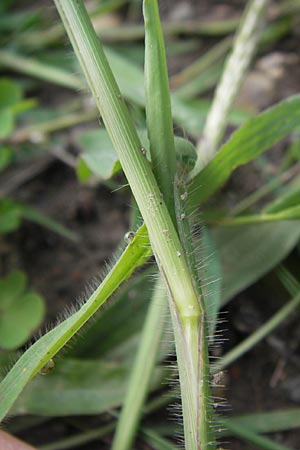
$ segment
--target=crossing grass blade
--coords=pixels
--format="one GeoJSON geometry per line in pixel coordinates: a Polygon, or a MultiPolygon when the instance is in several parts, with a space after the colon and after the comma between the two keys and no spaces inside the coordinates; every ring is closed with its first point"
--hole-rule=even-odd
{"type": "Polygon", "coordinates": [[[143,225],[136,234],[134,238],[126,248],[115,265],[107,275],[103,281],[86,302],[77,312],[48,332],[32,345],[19,359],[0,384],[0,420],[3,419],[23,389],[27,384],[45,365],[75,334],[89,319],[109,298],[120,285],[124,281],[129,277],[138,266],[142,265],[151,254],[148,236],[145,226],[143,225]]]}
{"type": "Polygon", "coordinates": [[[190,206],[192,210],[205,200],[226,182],[230,175],[236,168],[253,160],[264,151],[268,149],[277,142],[299,127],[300,113],[300,95],[295,95],[269,109],[249,120],[237,130],[223,146],[211,162],[197,175],[192,179],[189,186],[190,198],[190,206]]]}

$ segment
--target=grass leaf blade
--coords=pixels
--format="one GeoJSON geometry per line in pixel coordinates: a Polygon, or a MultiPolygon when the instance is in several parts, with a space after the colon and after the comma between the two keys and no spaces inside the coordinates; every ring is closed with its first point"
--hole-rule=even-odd
{"type": "Polygon", "coordinates": [[[210,195],[226,182],[234,169],[251,161],[263,152],[290,133],[299,126],[300,116],[300,95],[295,95],[265,111],[254,118],[250,119],[235,132],[215,157],[191,182],[189,188],[191,206],[192,210],[200,203],[207,199],[210,195]]]}
{"type": "Polygon", "coordinates": [[[74,314],[43,336],[28,349],[19,359],[0,384],[0,420],[3,418],[26,385],[45,365],[75,334],[113,293],[120,285],[125,280],[131,275],[135,268],[144,263],[147,256],[150,256],[149,241],[145,226],[143,225],[139,230],[131,242],[124,251],[118,261],[99,286],[83,306],[74,314]]]}

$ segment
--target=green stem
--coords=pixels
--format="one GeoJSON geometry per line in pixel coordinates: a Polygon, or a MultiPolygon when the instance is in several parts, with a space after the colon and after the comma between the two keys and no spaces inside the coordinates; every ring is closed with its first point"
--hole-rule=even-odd
{"type": "Polygon", "coordinates": [[[146,224],[155,257],[168,289],[171,307],[177,328],[175,335],[177,339],[176,347],[180,354],[178,359],[181,382],[186,381],[182,384],[183,408],[186,412],[185,429],[186,450],[205,449],[209,446],[209,435],[199,435],[199,431],[205,418],[200,415],[199,404],[203,400],[198,398],[199,372],[199,367],[203,362],[203,355],[199,354],[198,343],[202,341],[204,333],[203,320],[204,311],[194,288],[179,239],[173,223],[159,189],[149,163],[145,156],[135,129],[98,39],[94,31],[82,1],[70,2],[66,0],[55,0],[55,2],[87,80],[108,132],[118,154],[124,171],[146,224]]]}
{"type": "MultiPolygon", "coordinates": [[[[199,443],[199,449],[213,448],[215,439],[212,424],[213,414],[210,387],[210,375],[208,349],[207,334],[207,313],[201,317],[201,325],[199,329],[198,340],[199,363],[196,382],[190,378],[190,374],[186,373],[179,373],[182,384],[190,383],[194,390],[193,394],[198,400],[197,411],[200,420],[198,424],[199,428],[197,431],[199,443]]],[[[192,237],[192,226],[189,219],[186,214],[187,208],[187,189],[182,175],[177,177],[175,181],[175,199],[177,222],[180,237],[186,260],[189,267],[193,283],[196,291],[198,292],[201,309],[205,310],[204,301],[201,290],[194,245],[192,237]]],[[[180,358],[183,358],[186,343],[178,331],[178,325],[173,325],[175,336],[178,334],[176,342],[177,358],[180,365],[180,358]]],[[[182,397],[184,420],[187,420],[185,416],[186,412],[186,407],[184,403],[186,400],[191,401],[188,397],[182,397]]],[[[173,323],[177,323],[178,318],[175,311],[171,309],[172,315],[173,323]]],[[[183,359],[182,364],[187,364],[183,359]]]]}
{"type": "MultiPolygon", "coordinates": [[[[158,264],[165,276],[172,291],[179,313],[183,317],[195,317],[193,306],[198,311],[198,302],[191,284],[187,266],[179,255],[181,248],[180,242],[153,174],[149,163],[145,155],[138,136],[116,83],[101,46],[92,26],[82,1],[71,2],[64,0],[54,0],[64,23],[78,58],[81,64],[100,113],[119,157],[124,171],[146,224],[151,242],[154,249],[158,264]]],[[[199,317],[199,311],[195,314],[199,317]]]]}

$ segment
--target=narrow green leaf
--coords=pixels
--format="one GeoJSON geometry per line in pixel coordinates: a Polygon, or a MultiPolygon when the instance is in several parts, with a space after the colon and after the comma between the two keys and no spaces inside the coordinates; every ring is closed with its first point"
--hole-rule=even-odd
{"type": "Polygon", "coordinates": [[[59,85],[72,89],[81,89],[84,85],[81,79],[71,73],[64,70],[44,63],[32,58],[22,56],[19,54],[5,50],[0,50],[0,64],[25,74],[59,85]]]}
{"type": "MultiPolygon", "coordinates": [[[[239,425],[251,430],[256,433],[267,433],[278,432],[287,430],[291,429],[300,428],[300,408],[291,408],[291,409],[271,411],[263,413],[258,413],[245,415],[234,417],[230,419],[230,423],[233,423],[238,426],[239,425]]],[[[226,436],[230,433],[230,429],[223,431],[226,436]]],[[[227,419],[222,420],[222,424],[226,427],[227,419]]]]}
{"type": "Polygon", "coordinates": [[[21,211],[22,217],[48,229],[57,234],[71,240],[71,241],[78,242],[79,238],[77,234],[53,219],[35,209],[23,204],[18,204],[21,211]]]}
{"type": "Polygon", "coordinates": [[[300,114],[300,96],[297,95],[289,98],[249,120],[237,130],[214,158],[191,182],[189,187],[190,197],[190,206],[192,209],[205,200],[228,179],[234,169],[254,159],[281,139],[286,136],[299,126],[300,114]]]}
{"type": "MultiPolygon", "coordinates": [[[[277,205],[273,208],[279,209],[277,212],[272,213],[264,212],[257,214],[247,215],[243,215],[236,217],[227,217],[216,219],[210,219],[204,215],[204,219],[206,223],[211,224],[216,224],[223,227],[242,226],[253,224],[257,224],[271,222],[285,221],[296,220],[300,220],[300,206],[286,207],[288,208],[281,209],[277,205]]],[[[289,199],[291,202],[298,201],[299,193],[294,197],[289,199]]],[[[283,207],[288,203],[281,203],[280,206],[283,207]]]]}
{"type": "MultiPolygon", "coordinates": [[[[67,350],[66,357],[87,358],[100,358],[111,361],[115,360],[128,365],[132,365],[136,352],[139,343],[141,330],[145,319],[151,296],[153,290],[152,279],[154,272],[152,268],[149,270],[145,270],[141,274],[137,274],[121,287],[115,295],[114,301],[110,303],[102,310],[97,315],[86,327],[84,335],[84,339],[78,339],[75,346],[67,350]]],[[[160,355],[161,359],[165,356],[160,355]]]]}
{"type": "Polygon", "coordinates": [[[0,232],[5,233],[15,231],[21,224],[21,219],[26,219],[38,224],[66,238],[74,241],[78,241],[78,237],[76,233],[73,232],[66,227],[35,209],[25,204],[6,198],[0,200],[0,232]]]}
{"type": "Polygon", "coordinates": [[[164,318],[167,312],[168,304],[167,295],[163,281],[160,277],[157,282],[153,296],[151,300],[140,340],[138,351],[129,379],[128,387],[125,399],[118,422],[116,432],[112,446],[112,450],[123,450],[131,449],[142,413],[142,409],[150,386],[152,377],[154,370],[164,326],[164,318]]]}
{"type": "Polygon", "coordinates": [[[296,295],[297,293],[300,289],[300,284],[291,273],[291,272],[286,269],[283,265],[281,265],[276,269],[276,273],[279,279],[288,292],[292,295],[296,295]]]}
{"type": "Polygon", "coordinates": [[[41,338],[28,349],[16,363],[4,379],[0,385],[0,419],[3,418],[24,388],[27,384],[39,371],[74,335],[112,294],[120,285],[123,281],[127,279],[138,266],[143,264],[151,252],[149,248],[149,241],[145,226],[142,226],[133,239],[124,251],[115,265],[107,275],[100,285],[81,308],[77,312],[61,323],[41,338]]]}
{"type": "Polygon", "coordinates": [[[284,212],[284,210],[299,206],[300,202],[300,186],[295,186],[297,187],[292,187],[287,190],[283,195],[279,197],[264,209],[264,212],[269,213],[275,213],[284,212]]]}
{"type": "Polygon", "coordinates": [[[246,338],[231,350],[227,353],[217,362],[213,371],[217,372],[221,370],[229,365],[234,361],[251,349],[259,342],[269,334],[285,320],[300,304],[300,292],[291,299],[291,300],[278,311],[266,322],[253,333],[246,338]]]}
{"type": "Polygon", "coordinates": [[[255,445],[259,448],[265,450],[291,450],[290,447],[280,444],[268,438],[257,434],[250,429],[245,427],[240,424],[233,423],[229,420],[227,420],[226,425],[229,430],[235,435],[255,445]]]}
{"type": "Polygon", "coordinates": [[[88,443],[95,440],[102,438],[113,431],[114,427],[114,423],[108,423],[110,424],[86,431],[57,440],[52,443],[39,446],[39,450],[64,450],[69,449],[73,450],[78,447],[88,443]]]}
{"type": "Polygon", "coordinates": [[[151,447],[152,448],[156,450],[176,450],[177,448],[173,443],[162,437],[157,433],[149,429],[142,428],[141,432],[142,438],[143,436],[145,440],[151,447]]]}
{"type": "MultiPolygon", "coordinates": [[[[133,63],[129,63],[123,56],[106,47],[106,52],[108,60],[113,71],[121,91],[126,98],[143,108],[145,104],[144,81],[143,74],[139,66],[133,63]]],[[[202,100],[194,99],[188,100],[182,99],[176,92],[171,94],[171,105],[173,120],[181,127],[196,139],[204,126],[205,120],[210,107],[210,102],[206,100],[202,100]]],[[[249,113],[238,110],[234,110],[229,115],[229,122],[233,125],[239,125],[249,118],[249,113]]]]}
{"type": "Polygon", "coordinates": [[[155,176],[173,220],[175,221],[174,203],[173,196],[173,185],[176,167],[176,160],[174,140],[173,125],[167,67],[166,56],[157,0],[143,0],[143,11],[145,26],[145,79],[146,111],[147,127],[150,144],[151,158],[155,176]]]}

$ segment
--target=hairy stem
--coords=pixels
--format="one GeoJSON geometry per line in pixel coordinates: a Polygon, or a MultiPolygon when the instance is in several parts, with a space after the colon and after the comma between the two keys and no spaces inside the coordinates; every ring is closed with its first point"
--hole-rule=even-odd
{"type": "Polygon", "coordinates": [[[207,436],[202,436],[199,432],[202,428],[201,424],[206,421],[206,417],[202,417],[199,408],[200,399],[198,394],[199,370],[204,356],[199,353],[199,344],[202,340],[203,334],[203,317],[204,311],[199,296],[195,290],[177,233],[152,171],[133,124],[100,44],[92,26],[82,1],[54,0],[87,80],[108,132],[117,152],[123,168],[147,227],[152,247],[160,270],[163,275],[169,294],[173,313],[174,321],[177,325],[175,336],[177,340],[176,345],[179,355],[179,370],[187,381],[182,390],[184,408],[186,408],[185,435],[187,450],[205,450],[208,446],[209,441],[207,436]]]}

